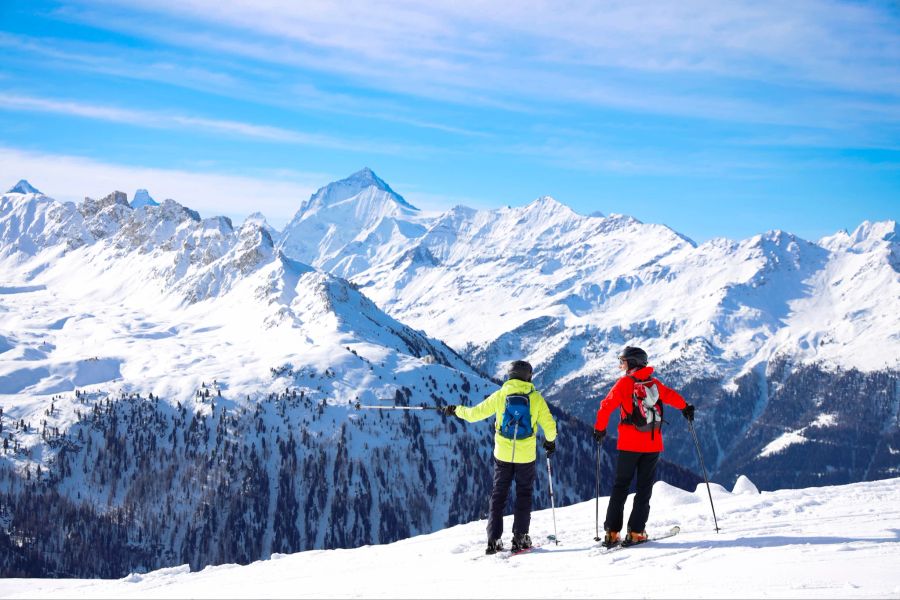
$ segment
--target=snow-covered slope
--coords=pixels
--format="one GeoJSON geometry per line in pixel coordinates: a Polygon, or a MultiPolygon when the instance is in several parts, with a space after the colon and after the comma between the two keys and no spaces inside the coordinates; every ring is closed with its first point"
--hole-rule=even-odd
{"type": "Polygon", "coordinates": [[[763,597],[790,598],[891,598],[900,594],[900,576],[896,567],[900,552],[896,526],[900,519],[898,479],[842,486],[758,493],[750,480],[740,479],[732,492],[713,485],[713,497],[722,532],[714,533],[705,486],[692,494],[657,482],[648,530],[661,532],[678,523],[683,531],[673,538],[603,555],[594,544],[594,502],[586,502],[555,511],[560,545],[552,545],[543,538],[554,530],[550,510],[534,514],[532,532],[543,545],[530,553],[510,558],[483,556],[484,521],[476,522],[382,546],[281,555],[246,566],[223,565],[192,573],[187,565],[113,580],[6,580],[0,587],[0,597],[125,598],[186,597],[199,598],[358,597],[377,598],[469,598],[476,597],[531,598],[662,597],[682,598],[763,597]]]}

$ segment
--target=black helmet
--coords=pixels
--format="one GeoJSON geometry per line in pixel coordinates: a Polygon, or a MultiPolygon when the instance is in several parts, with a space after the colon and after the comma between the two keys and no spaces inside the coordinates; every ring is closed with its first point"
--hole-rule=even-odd
{"type": "Polygon", "coordinates": [[[647,366],[648,362],[648,355],[644,350],[638,347],[627,346],[620,354],[618,358],[627,362],[629,369],[640,368],[647,366]]]}
{"type": "Polygon", "coordinates": [[[521,360],[516,360],[511,363],[508,369],[508,377],[511,379],[515,379],[528,382],[532,380],[533,368],[529,362],[521,360]]]}

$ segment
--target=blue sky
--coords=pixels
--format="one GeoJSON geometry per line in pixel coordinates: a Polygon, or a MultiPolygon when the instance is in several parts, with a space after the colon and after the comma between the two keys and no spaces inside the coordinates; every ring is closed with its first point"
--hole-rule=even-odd
{"type": "Polygon", "coordinates": [[[21,177],[61,201],[145,187],[158,201],[169,196],[208,215],[225,214],[238,220],[259,210],[280,228],[314,189],[368,166],[417,207],[440,211],[459,203],[480,208],[520,205],[549,194],[581,213],[627,213],[647,222],[664,223],[699,242],[722,235],[739,240],[776,227],[812,240],[864,221],[900,218],[900,7],[894,2],[558,2],[389,1],[295,2],[218,0],[0,1],[0,185],[8,187],[21,177]]]}

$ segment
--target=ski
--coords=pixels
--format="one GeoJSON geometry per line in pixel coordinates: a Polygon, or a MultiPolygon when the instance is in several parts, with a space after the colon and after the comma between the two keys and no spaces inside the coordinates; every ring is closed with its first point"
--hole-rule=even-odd
{"type": "Polygon", "coordinates": [[[629,548],[651,542],[662,540],[677,535],[680,531],[680,526],[674,526],[668,531],[664,533],[647,539],[641,542],[629,543],[620,543],[611,547],[600,547],[600,554],[607,554],[612,552],[629,548]]]}
{"type": "Polygon", "coordinates": [[[513,551],[514,550],[506,550],[498,552],[497,556],[501,558],[508,559],[517,556],[530,553],[540,549],[540,545],[533,545],[527,548],[513,551]]]}
{"type": "Polygon", "coordinates": [[[481,554],[475,557],[471,560],[479,560],[493,557],[506,560],[516,556],[530,553],[537,550],[538,552],[541,548],[542,545],[538,544],[524,549],[514,551],[509,548],[502,549],[493,554],[481,554]]]}

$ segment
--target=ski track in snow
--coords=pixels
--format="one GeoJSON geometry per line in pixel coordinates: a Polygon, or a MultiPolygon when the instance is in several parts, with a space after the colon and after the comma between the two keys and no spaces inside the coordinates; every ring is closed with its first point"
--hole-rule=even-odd
{"type": "MultiPolygon", "coordinates": [[[[715,484],[711,485],[721,532],[714,533],[708,497],[703,484],[693,494],[657,482],[647,531],[662,533],[676,523],[683,527],[679,535],[607,555],[601,554],[595,541],[594,501],[556,509],[559,546],[545,539],[553,531],[551,510],[533,513],[531,535],[541,547],[533,552],[511,557],[483,556],[485,521],[479,521],[385,545],[346,550],[321,550],[274,556],[247,566],[219,565],[192,574],[186,565],[113,580],[6,579],[0,582],[0,597],[84,598],[259,598],[282,597],[350,598],[551,598],[614,597],[707,598],[711,597],[798,598],[897,598],[900,594],[900,503],[900,479],[827,487],[757,493],[745,478],[730,492],[715,484]]],[[[511,517],[506,517],[504,542],[509,545],[511,517]]]]}

